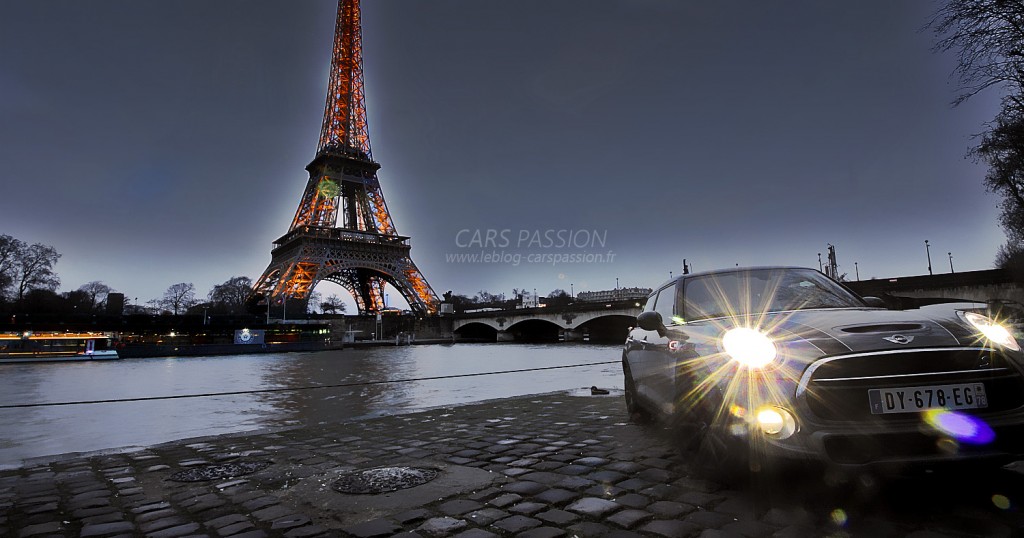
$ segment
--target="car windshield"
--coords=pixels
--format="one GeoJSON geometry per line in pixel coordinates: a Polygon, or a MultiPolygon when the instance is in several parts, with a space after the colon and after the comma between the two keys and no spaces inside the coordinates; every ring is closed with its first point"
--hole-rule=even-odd
{"type": "Polygon", "coordinates": [[[820,273],[809,269],[784,269],[780,268],[730,272],[691,277],[685,281],[683,313],[686,320],[691,320],[765,312],[805,309],[847,307],[863,307],[864,303],[859,298],[820,273]]]}

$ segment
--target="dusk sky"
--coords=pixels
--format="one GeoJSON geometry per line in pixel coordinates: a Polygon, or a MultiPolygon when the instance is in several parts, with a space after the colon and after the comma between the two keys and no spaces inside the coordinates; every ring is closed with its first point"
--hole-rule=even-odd
{"type": "MultiPolygon", "coordinates": [[[[924,240],[928,239],[935,273],[949,272],[949,251],[956,271],[989,269],[1004,237],[997,223],[999,197],[983,189],[984,166],[965,158],[973,138],[996,113],[999,93],[984,94],[955,109],[954,57],[932,53],[933,34],[923,29],[936,5],[931,2],[584,0],[485,2],[477,0],[363,0],[364,82],[372,148],[383,192],[399,232],[412,237],[412,257],[437,293],[505,292],[516,288],[596,290],[622,286],[657,286],[688,259],[697,270],[746,265],[815,265],[829,243],[835,244],[841,272],[861,279],[928,274],[924,240]],[[584,246],[519,242],[550,230],[581,230],[600,239],[584,246]],[[584,255],[610,253],[612,260],[557,264],[527,262],[527,254],[584,255]],[[481,253],[521,254],[521,263],[454,262],[452,255],[481,253]],[[476,232],[505,231],[510,243],[492,248],[468,243],[476,232]]],[[[272,242],[286,232],[308,177],[304,168],[314,156],[322,120],[337,4],[332,0],[294,2],[109,0],[102,2],[29,0],[0,3],[0,233],[53,246],[63,255],[56,267],[65,292],[97,279],[141,303],[160,296],[171,283],[192,282],[200,296],[233,276],[259,277],[270,261],[272,242]]],[[[345,293],[334,284],[320,284],[321,294],[345,293]]]]}

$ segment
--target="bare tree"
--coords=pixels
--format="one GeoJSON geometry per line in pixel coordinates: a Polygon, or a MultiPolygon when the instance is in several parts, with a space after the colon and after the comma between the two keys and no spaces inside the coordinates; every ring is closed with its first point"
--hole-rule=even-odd
{"type": "Polygon", "coordinates": [[[20,254],[26,247],[25,243],[9,235],[0,235],[0,299],[6,298],[9,287],[15,281],[17,273],[17,260],[20,254]]]}
{"type": "Polygon", "coordinates": [[[317,291],[311,291],[308,296],[306,306],[306,313],[311,314],[319,313],[322,309],[322,303],[323,299],[321,293],[317,291]]]}
{"type": "Polygon", "coordinates": [[[225,313],[236,314],[245,313],[246,300],[252,292],[252,282],[250,278],[243,276],[236,276],[221,284],[215,285],[208,295],[208,299],[214,309],[225,313]]]}
{"type": "Polygon", "coordinates": [[[93,309],[96,309],[102,306],[105,302],[108,295],[114,290],[109,286],[100,281],[92,281],[79,287],[77,291],[85,293],[89,299],[93,309]]]}
{"type": "Polygon", "coordinates": [[[1016,234],[1018,240],[1024,233],[1024,107],[1004,101],[1003,108],[994,121],[989,123],[987,130],[981,137],[981,143],[972,151],[974,155],[989,166],[984,182],[988,190],[1003,195],[1000,220],[1003,227],[1012,237],[1016,234]]]}
{"type": "Polygon", "coordinates": [[[488,304],[502,302],[506,299],[504,293],[493,294],[485,290],[480,290],[477,294],[475,298],[475,302],[482,304],[488,304]]]}
{"type": "Polygon", "coordinates": [[[947,0],[937,10],[927,26],[939,39],[934,49],[941,52],[953,52],[957,54],[958,64],[955,73],[959,79],[961,92],[953,103],[960,104],[983,90],[995,86],[1004,86],[1012,100],[1019,100],[1024,83],[1024,5],[1015,0],[947,0]]]}
{"type": "Polygon", "coordinates": [[[997,255],[997,265],[1004,266],[1009,258],[1017,258],[1024,249],[1024,3],[1016,0],[946,0],[937,10],[928,26],[939,38],[934,48],[940,52],[953,52],[957,54],[958,63],[955,73],[960,83],[960,93],[953,102],[958,105],[990,87],[1003,90],[1001,110],[980,136],[980,143],[970,151],[972,156],[988,165],[985,183],[988,190],[1002,195],[1000,222],[1008,236],[1008,241],[997,255]]]}
{"type": "Polygon", "coordinates": [[[568,304],[572,301],[569,295],[564,289],[559,288],[552,291],[547,295],[545,303],[550,306],[563,306],[568,304]]]}
{"type": "Polygon", "coordinates": [[[332,314],[344,313],[346,309],[346,305],[338,295],[332,294],[320,302],[320,308],[325,314],[329,312],[332,314]]]}
{"type": "Polygon", "coordinates": [[[178,283],[170,286],[165,292],[162,298],[152,301],[156,304],[170,311],[175,315],[185,311],[196,303],[195,296],[195,289],[193,283],[178,283]]]}
{"type": "Polygon", "coordinates": [[[16,260],[16,285],[18,300],[22,299],[27,291],[35,289],[42,289],[54,291],[59,287],[60,281],[53,269],[61,255],[51,246],[36,243],[24,248],[16,260]]]}

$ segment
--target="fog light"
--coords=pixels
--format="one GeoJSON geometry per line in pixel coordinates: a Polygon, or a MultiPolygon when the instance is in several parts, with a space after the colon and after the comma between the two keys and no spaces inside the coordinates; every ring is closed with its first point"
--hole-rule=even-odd
{"type": "Polygon", "coordinates": [[[771,435],[779,434],[784,427],[784,418],[780,412],[776,409],[770,408],[766,408],[759,411],[757,417],[758,424],[764,433],[771,435]]]}
{"type": "Polygon", "coordinates": [[[759,429],[767,436],[776,439],[784,439],[793,435],[797,431],[795,418],[787,411],[781,408],[775,407],[761,407],[756,414],[756,422],[759,429]]]}

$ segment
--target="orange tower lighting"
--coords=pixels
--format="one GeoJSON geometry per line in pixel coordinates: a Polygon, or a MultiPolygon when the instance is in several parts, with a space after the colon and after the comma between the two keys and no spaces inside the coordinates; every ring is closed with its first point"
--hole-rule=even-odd
{"type": "Polygon", "coordinates": [[[309,178],[288,232],[274,243],[271,262],[254,286],[254,295],[273,302],[284,299],[305,303],[316,284],[321,281],[335,282],[348,290],[354,298],[360,313],[377,313],[384,309],[384,285],[391,284],[418,314],[435,314],[440,301],[410,257],[409,237],[398,234],[382,193],[376,173],[381,166],[372,159],[364,97],[360,6],[358,0],[339,0],[328,94],[316,156],[306,168],[309,178]]]}

